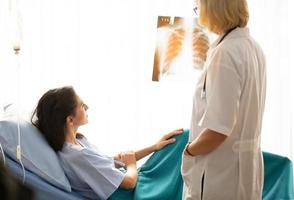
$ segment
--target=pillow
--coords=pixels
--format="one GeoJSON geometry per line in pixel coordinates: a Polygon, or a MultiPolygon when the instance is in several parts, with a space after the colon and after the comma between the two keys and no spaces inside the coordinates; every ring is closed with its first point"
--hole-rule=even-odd
{"type": "MultiPolygon", "coordinates": [[[[46,141],[37,128],[30,123],[20,119],[20,137],[21,149],[22,157],[21,157],[24,167],[47,181],[53,185],[57,187],[65,190],[69,192],[71,191],[71,187],[68,180],[65,175],[58,158],[56,154],[46,141]]],[[[8,156],[17,161],[16,154],[16,147],[18,143],[18,135],[17,120],[13,118],[8,119],[0,120],[0,142],[8,156]]]]}

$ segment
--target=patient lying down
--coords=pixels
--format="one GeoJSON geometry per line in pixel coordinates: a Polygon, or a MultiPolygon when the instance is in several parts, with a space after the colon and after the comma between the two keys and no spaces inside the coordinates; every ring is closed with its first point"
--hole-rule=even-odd
{"type": "Polygon", "coordinates": [[[88,107],[76,93],[72,87],[63,87],[47,91],[40,99],[32,117],[32,122],[41,132],[49,144],[58,154],[66,175],[69,180],[73,190],[77,192],[87,199],[107,199],[118,187],[125,188],[135,188],[138,176],[136,162],[137,161],[153,152],[161,149],[171,143],[175,142],[175,139],[170,137],[183,133],[183,129],[178,129],[170,133],[164,135],[157,143],[137,151],[129,151],[121,153],[116,156],[112,157],[103,154],[94,146],[81,134],[76,132],[80,126],[88,123],[87,114],[88,107]],[[124,167],[124,171],[117,168],[124,167]]]}

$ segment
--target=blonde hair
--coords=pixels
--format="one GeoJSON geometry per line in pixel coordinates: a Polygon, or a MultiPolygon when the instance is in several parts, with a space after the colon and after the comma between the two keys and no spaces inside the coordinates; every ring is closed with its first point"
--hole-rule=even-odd
{"type": "Polygon", "coordinates": [[[200,4],[200,10],[199,23],[204,26],[208,28],[209,30],[218,34],[225,32],[232,28],[237,26],[240,27],[244,27],[247,25],[249,18],[249,14],[247,2],[246,0],[199,0],[200,4]]]}

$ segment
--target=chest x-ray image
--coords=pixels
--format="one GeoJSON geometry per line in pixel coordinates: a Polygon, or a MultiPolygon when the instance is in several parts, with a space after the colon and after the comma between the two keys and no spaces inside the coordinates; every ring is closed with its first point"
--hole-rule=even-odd
{"type": "Polygon", "coordinates": [[[179,17],[159,16],[157,23],[157,36],[152,79],[154,81],[160,81],[169,79],[172,80],[179,80],[183,79],[192,78],[193,74],[196,73],[197,69],[202,69],[204,63],[206,59],[206,55],[209,47],[209,40],[207,34],[198,24],[196,19],[191,19],[179,17]]]}

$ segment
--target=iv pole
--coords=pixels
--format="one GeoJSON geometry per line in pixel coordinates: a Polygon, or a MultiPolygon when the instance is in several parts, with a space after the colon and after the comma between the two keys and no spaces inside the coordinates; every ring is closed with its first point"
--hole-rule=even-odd
{"type": "Polygon", "coordinates": [[[20,22],[21,22],[20,14],[18,8],[18,0],[10,0],[10,8],[12,32],[12,36],[13,36],[12,40],[13,48],[15,56],[17,75],[17,86],[16,84],[17,89],[16,93],[17,93],[16,97],[17,107],[17,123],[18,139],[18,143],[16,147],[16,157],[17,159],[20,163],[22,167],[23,171],[23,179],[22,181],[24,184],[25,180],[25,170],[21,157],[22,153],[21,152],[21,140],[20,119],[20,52],[21,48],[20,44],[21,36],[21,26],[20,22]]]}

